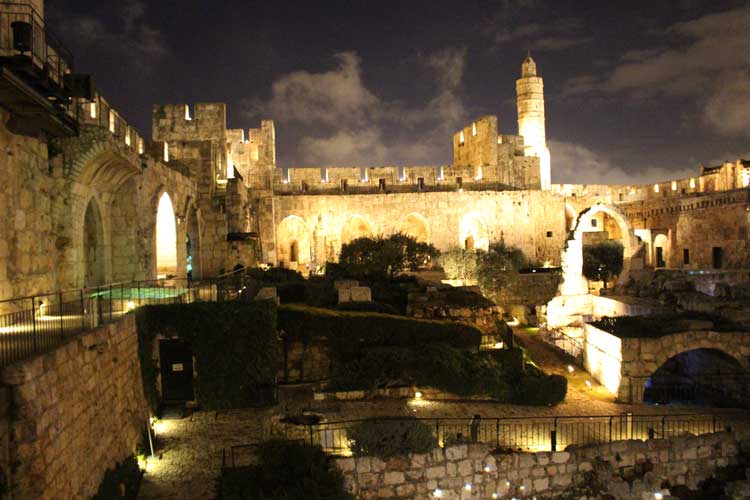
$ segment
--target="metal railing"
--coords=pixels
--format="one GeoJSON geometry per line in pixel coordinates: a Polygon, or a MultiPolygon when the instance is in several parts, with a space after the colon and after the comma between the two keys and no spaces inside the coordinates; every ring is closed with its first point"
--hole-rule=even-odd
{"type": "Polygon", "coordinates": [[[73,57],[71,53],[45,24],[40,14],[29,4],[0,2],[0,57],[13,57],[21,53],[14,47],[13,22],[20,22],[27,23],[31,28],[31,49],[28,56],[35,67],[47,73],[52,80],[59,86],[63,86],[63,77],[73,69],[73,57]]]}
{"type": "Polygon", "coordinates": [[[583,365],[584,346],[581,340],[572,337],[568,335],[560,329],[551,329],[541,333],[541,337],[545,342],[573,357],[579,365],[583,365]]]}
{"type": "MultiPolygon", "coordinates": [[[[689,434],[698,435],[739,428],[750,428],[750,416],[739,413],[653,415],[628,414],[602,416],[479,418],[421,418],[415,419],[430,428],[440,446],[473,442],[486,444],[499,449],[537,452],[562,450],[571,445],[588,445],[635,439],[639,440],[668,438],[689,434]]],[[[346,455],[350,454],[350,442],[347,431],[351,427],[366,421],[377,421],[410,422],[416,420],[402,417],[384,417],[372,419],[344,421],[307,425],[307,441],[312,445],[318,445],[328,453],[346,455]]]]}
{"type": "Polygon", "coordinates": [[[63,343],[70,337],[118,319],[141,306],[156,304],[188,303],[200,301],[219,301],[236,299],[239,295],[238,291],[239,283],[231,273],[214,279],[196,282],[185,279],[171,279],[114,283],[101,286],[56,292],[0,301],[0,338],[0,368],[38,353],[47,351],[63,343]]]}

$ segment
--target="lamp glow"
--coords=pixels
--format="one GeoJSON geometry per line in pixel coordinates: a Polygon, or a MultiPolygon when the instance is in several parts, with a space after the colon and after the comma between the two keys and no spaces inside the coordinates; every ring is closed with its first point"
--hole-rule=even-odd
{"type": "Polygon", "coordinates": [[[464,486],[464,490],[467,491],[471,491],[472,489],[472,485],[470,483],[466,483],[464,486]]]}
{"type": "Polygon", "coordinates": [[[416,391],[415,394],[415,399],[421,399],[423,396],[422,392],[418,391],[416,391]]]}
{"type": "Polygon", "coordinates": [[[569,373],[573,373],[574,371],[574,367],[572,365],[568,365],[567,368],[567,369],[569,373]]]}
{"type": "Polygon", "coordinates": [[[433,496],[436,498],[442,498],[443,494],[442,490],[438,488],[433,491],[433,496]]]}

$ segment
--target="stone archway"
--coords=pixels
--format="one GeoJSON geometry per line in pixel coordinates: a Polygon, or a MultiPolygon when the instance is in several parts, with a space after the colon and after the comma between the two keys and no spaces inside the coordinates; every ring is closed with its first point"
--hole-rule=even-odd
{"type": "Polygon", "coordinates": [[[431,235],[430,231],[430,227],[425,217],[418,213],[414,212],[407,215],[400,220],[396,227],[396,232],[400,232],[410,236],[423,243],[429,243],[431,235]]]}
{"type": "Polygon", "coordinates": [[[279,225],[277,231],[277,259],[278,265],[303,271],[308,270],[312,259],[312,232],[303,219],[294,215],[285,218],[279,225]]]}
{"type": "Polygon", "coordinates": [[[565,206],[565,226],[567,233],[575,229],[577,217],[577,214],[575,210],[570,204],[566,203],[565,206]]]}
{"type": "Polygon", "coordinates": [[[177,276],[178,272],[177,263],[177,235],[176,218],[173,204],[171,198],[167,192],[163,192],[159,197],[156,215],[155,235],[156,251],[156,270],[157,278],[166,278],[172,276],[177,276]]]}
{"type": "Polygon", "coordinates": [[[372,236],[373,234],[372,225],[363,217],[359,215],[353,215],[347,219],[342,228],[340,239],[342,245],[349,243],[355,239],[362,237],[372,236]]]}
{"type": "Polygon", "coordinates": [[[588,282],[582,273],[583,259],[583,236],[585,229],[591,226],[591,221],[599,214],[605,214],[612,218],[620,230],[622,243],[624,248],[623,257],[623,269],[618,278],[617,283],[622,284],[626,283],[631,269],[632,259],[640,247],[638,239],[635,235],[633,228],[624,213],[613,205],[597,204],[581,212],[578,217],[575,228],[570,235],[562,252],[561,258],[563,274],[563,278],[560,287],[560,294],[565,295],[579,295],[588,294],[588,282]]]}
{"type": "Polygon", "coordinates": [[[668,267],[668,263],[670,262],[670,248],[668,236],[662,233],[658,233],[654,238],[653,245],[653,256],[652,263],[654,268],[661,268],[668,267]]]}
{"type": "Polygon", "coordinates": [[[672,358],[684,353],[703,349],[707,350],[718,351],[735,360],[742,369],[747,371],[750,367],[750,336],[743,332],[718,332],[705,330],[701,331],[688,331],[655,338],[632,338],[622,339],[622,363],[620,368],[621,382],[618,394],[618,402],[639,403],[643,401],[646,380],[651,377],[672,358]]]}
{"type": "Polygon", "coordinates": [[[199,215],[193,204],[189,202],[186,212],[186,270],[188,278],[196,280],[202,278],[203,274],[202,257],[202,243],[200,227],[199,215]]]}
{"type": "Polygon", "coordinates": [[[106,278],[104,230],[101,212],[96,200],[93,196],[88,202],[84,217],[83,226],[83,241],[82,245],[83,253],[83,281],[84,287],[93,287],[102,285],[106,282],[106,278]]]}
{"type": "Polygon", "coordinates": [[[481,216],[477,212],[472,212],[467,214],[461,219],[459,227],[459,246],[468,250],[488,250],[489,246],[489,233],[487,224],[481,216]]]}

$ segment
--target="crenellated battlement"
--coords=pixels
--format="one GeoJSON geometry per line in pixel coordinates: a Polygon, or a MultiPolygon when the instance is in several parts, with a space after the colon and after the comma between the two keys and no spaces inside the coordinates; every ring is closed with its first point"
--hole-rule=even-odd
{"type": "Polygon", "coordinates": [[[222,141],[226,140],[226,105],[222,103],[196,103],[191,113],[190,105],[184,104],[178,104],[154,105],[152,109],[152,133],[154,141],[200,141],[213,140],[222,141]]]}

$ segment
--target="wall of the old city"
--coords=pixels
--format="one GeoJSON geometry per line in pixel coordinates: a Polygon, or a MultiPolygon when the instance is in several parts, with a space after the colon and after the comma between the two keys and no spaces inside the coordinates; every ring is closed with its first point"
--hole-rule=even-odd
{"type": "Polygon", "coordinates": [[[127,315],[121,320],[75,338],[55,350],[7,367],[2,371],[2,381],[12,392],[11,413],[3,415],[10,428],[9,461],[15,465],[10,476],[10,489],[14,498],[56,499],[67,498],[89,498],[95,494],[105,472],[132,454],[146,427],[149,415],[142,385],[134,315],[127,315]]]}
{"type": "Polygon", "coordinates": [[[276,234],[276,252],[272,251],[264,241],[264,260],[290,264],[291,248],[295,242],[299,266],[321,265],[326,261],[336,261],[340,249],[344,230],[353,227],[362,235],[389,234],[400,230],[408,233],[417,232],[428,235],[425,239],[441,250],[465,246],[467,239],[471,236],[475,248],[486,248],[489,243],[498,241],[521,248],[533,262],[559,264],[559,251],[566,239],[564,199],[547,195],[539,191],[474,191],[454,192],[400,193],[376,195],[319,196],[278,196],[273,199],[276,234]],[[352,227],[352,219],[358,223],[352,227]]]}

